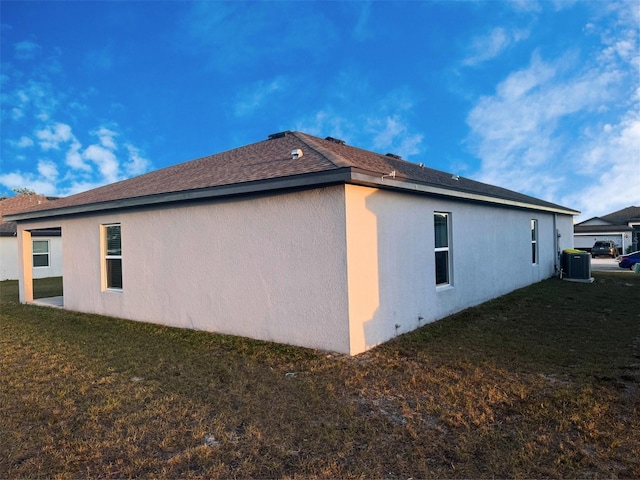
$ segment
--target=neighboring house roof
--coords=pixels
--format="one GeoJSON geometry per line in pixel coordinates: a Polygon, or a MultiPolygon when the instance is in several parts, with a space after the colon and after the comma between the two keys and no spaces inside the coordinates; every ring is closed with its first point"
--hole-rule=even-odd
{"type": "Polygon", "coordinates": [[[640,207],[630,206],[615,212],[606,215],[600,218],[611,223],[615,225],[620,225],[624,224],[627,225],[631,222],[640,222],[640,207]]]}
{"type": "Polygon", "coordinates": [[[342,141],[329,137],[323,139],[299,132],[286,132],[269,135],[267,140],[162,169],[57,200],[55,205],[42,205],[20,214],[11,216],[12,221],[125,208],[290,188],[304,188],[341,183],[365,185],[461,198],[472,200],[577,215],[577,211],[509,190],[460,177],[403,160],[392,154],[384,155],[349,146],[342,141]],[[303,154],[295,158],[293,152],[299,149],[303,154]]]}
{"type": "Polygon", "coordinates": [[[631,223],[640,223],[640,207],[631,206],[603,216],[598,217],[594,217],[574,225],[574,234],[603,233],[616,233],[632,231],[631,223]]]}
{"type": "Polygon", "coordinates": [[[633,231],[633,228],[626,225],[574,225],[574,234],[579,234],[583,233],[587,234],[596,233],[620,233],[622,232],[633,231]]]}
{"type": "Polygon", "coordinates": [[[55,198],[37,194],[21,194],[8,198],[0,199],[0,236],[15,236],[17,231],[17,224],[13,221],[3,221],[3,216],[27,210],[51,203],[55,198]]]}

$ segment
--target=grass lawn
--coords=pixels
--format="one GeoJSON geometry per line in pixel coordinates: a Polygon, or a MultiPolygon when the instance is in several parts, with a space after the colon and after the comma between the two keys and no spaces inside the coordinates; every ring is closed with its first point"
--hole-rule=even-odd
{"type": "MultiPolygon", "coordinates": [[[[410,478],[572,478],[640,478],[640,274],[595,272],[593,285],[549,279],[422,328],[354,358],[227,336],[170,328],[17,303],[16,282],[0,282],[0,478],[152,477],[157,478],[410,478]]],[[[61,286],[53,281],[40,282],[35,288],[55,295],[61,286]]]]}

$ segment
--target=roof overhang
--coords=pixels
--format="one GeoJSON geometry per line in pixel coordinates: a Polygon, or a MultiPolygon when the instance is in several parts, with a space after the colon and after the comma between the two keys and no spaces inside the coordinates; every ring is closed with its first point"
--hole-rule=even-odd
{"type": "Polygon", "coordinates": [[[579,215],[579,211],[564,208],[557,206],[546,206],[495,197],[495,196],[484,195],[430,185],[402,179],[397,179],[383,175],[372,176],[370,173],[361,173],[354,170],[350,183],[380,188],[403,190],[408,192],[446,197],[469,201],[485,203],[516,208],[521,208],[568,215],[579,215]]]}
{"type": "Polygon", "coordinates": [[[365,171],[359,171],[351,167],[344,167],[338,169],[292,176],[210,187],[202,189],[173,192],[78,205],[5,215],[3,220],[16,222],[55,217],[106,212],[114,210],[155,206],[174,203],[271,192],[283,190],[315,188],[337,184],[351,184],[400,191],[415,194],[432,195],[516,208],[521,208],[568,215],[577,215],[581,212],[556,206],[546,206],[500,198],[492,196],[471,193],[453,189],[449,189],[365,171]]]}

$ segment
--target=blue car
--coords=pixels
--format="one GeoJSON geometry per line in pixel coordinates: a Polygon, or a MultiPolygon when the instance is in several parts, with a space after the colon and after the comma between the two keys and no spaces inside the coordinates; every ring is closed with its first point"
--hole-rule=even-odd
{"type": "Polygon", "coordinates": [[[627,269],[633,269],[635,264],[640,262],[640,251],[636,251],[619,257],[619,267],[627,269]]]}

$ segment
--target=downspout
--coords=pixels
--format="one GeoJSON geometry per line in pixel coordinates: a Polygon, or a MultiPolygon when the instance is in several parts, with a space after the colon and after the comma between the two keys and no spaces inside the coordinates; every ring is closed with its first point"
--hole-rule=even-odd
{"type": "Polygon", "coordinates": [[[554,213],[553,218],[553,234],[554,238],[553,242],[555,254],[554,261],[554,273],[557,274],[560,270],[558,264],[560,256],[559,245],[559,238],[560,234],[557,228],[557,214],[554,213]]]}

